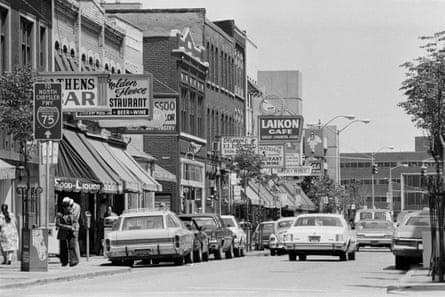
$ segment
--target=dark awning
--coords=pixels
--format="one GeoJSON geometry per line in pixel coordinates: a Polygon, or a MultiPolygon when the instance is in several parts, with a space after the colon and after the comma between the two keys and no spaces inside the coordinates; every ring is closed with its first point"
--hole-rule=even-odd
{"type": "Polygon", "coordinates": [[[76,150],[68,141],[65,134],[60,142],[58,160],[55,170],[55,187],[56,191],[93,192],[97,192],[101,190],[102,184],[95,174],[76,150]]]}

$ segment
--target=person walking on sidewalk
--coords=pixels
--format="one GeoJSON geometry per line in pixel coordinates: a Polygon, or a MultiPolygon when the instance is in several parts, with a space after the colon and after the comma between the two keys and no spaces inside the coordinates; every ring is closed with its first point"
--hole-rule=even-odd
{"type": "Polygon", "coordinates": [[[0,247],[2,252],[3,260],[2,264],[6,264],[10,265],[12,260],[12,254],[18,250],[18,245],[19,241],[15,218],[13,214],[8,212],[8,204],[1,204],[0,221],[0,247]]]}
{"type": "Polygon", "coordinates": [[[62,266],[67,266],[69,262],[69,243],[70,239],[74,237],[73,230],[73,216],[69,208],[69,203],[62,203],[63,213],[58,212],[56,216],[56,225],[58,229],[57,238],[59,241],[60,250],[59,255],[60,253],[60,259],[62,266]]]}
{"type": "Polygon", "coordinates": [[[63,198],[63,203],[67,203],[69,205],[69,209],[73,216],[73,237],[69,241],[70,264],[70,266],[74,266],[78,264],[80,260],[79,234],[80,226],[80,220],[81,210],[80,205],[74,202],[74,200],[69,197],[63,198]]]}

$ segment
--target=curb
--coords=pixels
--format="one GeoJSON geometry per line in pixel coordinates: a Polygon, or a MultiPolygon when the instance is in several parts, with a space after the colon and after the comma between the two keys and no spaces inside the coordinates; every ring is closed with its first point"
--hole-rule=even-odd
{"type": "Polygon", "coordinates": [[[419,283],[411,282],[411,283],[408,281],[416,271],[415,269],[411,269],[404,275],[399,279],[398,284],[394,285],[389,285],[386,289],[387,293],[394,291],[406,291],[410,290],[415,291],[428,291],[445,290],[445,283],[429,282],[431,283],[419,283]]]}
{"type": "Polygon", "coordinates": [[[0,289],[8,289],[20,287],[24,287],[38,285],[42,285],[55,282],[60,282],[76,280],[89,278],[93,278],[101,276],[111,275],[123,273],[127,273],[132,271],[132,268],[124,268],[102,271],[98,271],[83,273],[79,272],[78,274],[50,278],[34,280],[8,284],[6,285],[0,285],[0,289]]]}

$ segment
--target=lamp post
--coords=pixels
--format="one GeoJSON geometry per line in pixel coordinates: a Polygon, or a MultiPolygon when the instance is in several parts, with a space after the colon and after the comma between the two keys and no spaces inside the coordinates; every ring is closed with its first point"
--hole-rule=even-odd
{"type": "Polygon", "coordinates": [[[340,156],[340,144],[339,137],[340,133],[354,123],[359,122],[366,124],[370,123],[370,120],[366,119],[355,119],[350,122],[342,128],[336,131],[337,152],[336,161],[336,168],[337,184],[341,185],[340,156]]]}
{"type": "Polygon", "coordinates": [[[392,177],[392,170],[401,167],[408,167],[408,165],[406,164],[401,164],[396,166],[395,166],[389,169],[389,181],[388,185],[389,199],[390,200],[389,204],[391,213],[393,212],[393,194],[392,177]]]}
{"type": "MultiPolygon", "coordinates": [[[[375,173],[372,169],[371,176],[371,199],[372,197],[371,205],[374,210],[375,207],[375,186],[374,177],[375,173]]],[[[392,150],[395,148],[392,146],[384,146],[386,147],[382,147],[376,151],[372,153],[371,154],[371,168],[373,168],[374,164],[375,155],[384,149],[388,149],[392,150]]]]}

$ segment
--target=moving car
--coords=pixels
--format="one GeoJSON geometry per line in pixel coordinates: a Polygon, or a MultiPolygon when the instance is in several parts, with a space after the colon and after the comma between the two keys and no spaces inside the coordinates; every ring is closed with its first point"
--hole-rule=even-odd
{"type": "Polygon", "coordinates": [[[379,247],[387,247],[391,249],[392,237],[394,230],[394,226],[392,222],[387,220],[360,220],[356,226],[357,250],[358,251],[360,247],[366,246],[379,247]]]}
{"type": "Polygon", "coordinates": [[[193,258],[194,262],[208,261],[209,257],[209,248],[208,250],[209,243],[209,239],[208,235],[204,232],[192,218],[180,217],[180,218],[188,229],[194,233],[193,258]]]}
{"type": "Polygon", "coordinates": [[[255,245],[255,249],[258,250],[262,248],[269,248],[269,244],[270,236],[273,233],[275,221],[264,221],[260,223],[259,223],[256,228],[252,236],[253,241],[255,245]]]}
{"type": "Polygon", "coordinates": [[[225,227],[229,228],[232,232],[234,237],[233,242],[233,249],[235,257],[237,257],[244,256],[246,252],[247,240],[247,236],[245,232],[240,226],[237,221],[235,217],[231,215],[221,215],[221,217],[225,225],[225,227]]]}
{"type": "Polygon", "coordinates": [[[224,226],[224,222],[218,214],[208,213],[202,214],[182,214],[179,216],[182,220],[185,219],[193,219],[201,230],[207,234],[209,238],[209,243],[208,247],[209,253],[214,255],[215,259],[219,260],[222,259],[222,254],[224,253],[226,259],[233,258],[233,235],[232,231],[224,226]]]}
{"type": "Polygon", "coordinates": [[[273,227],[273,232],[269,237],[269,247],[271,256],[284,254],[286,251],[283,242],[283,237],[286,232],[294,223],[297,217],[284,217],[279,219],[275,222],[275,223],[273,227]]]}
{"type": "Polygon", "coordinates": [[[401,223],[396,228],[393,235],[392,244],[392,252],[395,256],[395,269],[402,269],[409,268],[409,264],[416,264],[422,262],[423,245],[422,236],[422,231],[430,231],[430,218],[429,209],[424,210],[407,214],[401,223]]]}
{"type": "Polygon", "coordinates": [[[303,214],[298,216],[294,224],[286,233],[283,237],[285,248],[288,253],[290,261],[295,261],[298,255],[300,261],[306,260],[307,255],[326,255],[339,256],[340,261],[355,260],[356,239],[349,225],[341,214],[327,214],[319,213],[317,214],[303,214]]]}
{"type": "Polygon", "coordinates": [[[186,228],[176,214],[170,211],[162,209],[135,209],[124,212],[114,224],[111,232],[108,233],[105,239],[104,256],[114,264],[121,264],[133,266],[135,260],[142,260],[147,261],[151,260],[154,265],[160,261],[172,261],[177,265],[182,265],[186,262],[193,263],[193,248],[194,234],[186,228]]]}

